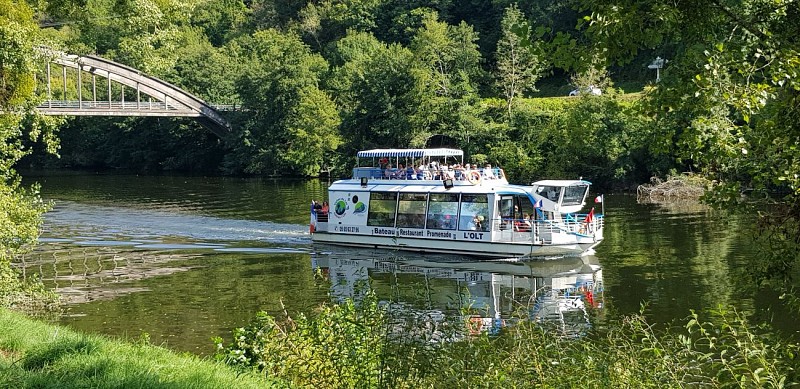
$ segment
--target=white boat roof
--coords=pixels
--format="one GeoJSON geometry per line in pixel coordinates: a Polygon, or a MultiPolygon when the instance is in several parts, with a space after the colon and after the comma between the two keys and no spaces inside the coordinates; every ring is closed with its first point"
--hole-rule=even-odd
{"type": "Polygon", "coordinates": [[[523,186],[509,185],[498,180],[496,185],[491,186],[464,184],[465,181],[455,181],[456,185],[451,188],[445,188],[440,181],[393,180],[383,180],[369,181],[368,186],[361,186],[360,181],[351,179],[337,181],[330,185],[330,189],[340,191],[351,191],[355,192],[366,191],[386,191],[393,192],[395,191],[403,193],[409,192],[454,193],[481,194],[495,193],[498,194],[526,194],[530,193],[523,186]]]}
{"type": "Polygon", "coordinates": [[[463,151],[458,149],[440,148],[434,148],[430,149],[376,149],[360,151],[356,155],[361,158],[380,157],[412,157],[416,158],[421,157],[463,157],[463,151]]]}
{"type": "Polygon", "coordinates": [[[549,186],[564,187],[582,185],[591,185],[591,182],[583,180],[543,180],[537,181],[532,183],[531,185],[538,186],[549,186]]]}

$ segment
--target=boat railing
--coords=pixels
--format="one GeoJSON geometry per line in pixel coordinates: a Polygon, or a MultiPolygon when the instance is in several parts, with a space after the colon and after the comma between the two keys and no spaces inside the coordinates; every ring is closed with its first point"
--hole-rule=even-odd
{"type": "Polygon", "coordinates": [[[546,244],[551,243],[553,234],[574,234],[589,237],[604,227],[604,219],[603,215],[593,215],[592,219],[588,221],[586,219],[588,214],[570,214],[564,216],[561,220],[539,219],[528,221],[531,224],[526,223],[524,219],[498,218],[492,220],[492,228],[496,237],[495,241],[546,244]]]}
{"type": "Polygon", "coordinates": [[[419,169],[406,169],[371,167],[357,167],[353,169],[353,179],[369,178],[367,179],[392,180],[398,179],[405,180],[438,180],[451,179],[459,181],[468,180],[473,181],[486,180],[505,179],[504,169],[498,168],[462,169],[457,168],[453,169],[449,168],[432,169],[427,167],[419,169]],[[470,176],[471,172],[477,172],[480,177],[470,176]]]}
{"type": "Polygon", "coordinates": [[[596,231],[601,230],[604,226],[604,216],[601,214],[593,214],[591,220],[587,220],[589,214],[567,214],[562,216],[561,221],[545,219],[536,221],[548,225],[548,230],[555,232],[571,233],[576,234],[589,236],[593,235],[596,231]]]}

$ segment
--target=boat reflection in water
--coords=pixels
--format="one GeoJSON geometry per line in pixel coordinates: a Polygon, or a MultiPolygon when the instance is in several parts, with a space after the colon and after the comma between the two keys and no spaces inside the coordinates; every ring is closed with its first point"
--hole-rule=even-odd
{"type": "Polygon", "coordinates": [[[312,254],[312,267],[329,276],[332,297],[340,301],[349,298],[358,299],[371,289],[380,301],[388,304],[392,311],[399,310],[436,321],[446,317],[460,317],[467,320],[463,313],[468,312],[468,325],[470,332],[477,333],[483,331],[493,333],[519,319],[528,319],[552,326],[566,336],[581,336],[590,328],[588,310],[603,308],[602,270],[596,257],[589,256],[521,261],[476,261],[467,257],[402,254],[383,251],[336,249],[312,254]]]}

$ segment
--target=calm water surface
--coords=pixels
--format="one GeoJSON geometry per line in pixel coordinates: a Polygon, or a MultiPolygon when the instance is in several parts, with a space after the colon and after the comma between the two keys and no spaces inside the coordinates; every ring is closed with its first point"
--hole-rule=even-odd
{"type": "Polygon", "coordinates": [[[202,354],[213,353],[212,336],[228,337],[232,328],[245,325],[259,309],[275,314],[308,312],[323,302],[362,293],[365,282],[385,301],[392,301],[395,308],[441,315],[456,314],[461,307],[470,306],[480,310],[484,328],[500,325],[511,313],[522,308],[532,317],[558,324],[564,332],[577,335],[587,329],[590,314],[601,322],[618,320],[620,316],[639,312],[643,303],[654,323],[666,323],[686,317],[690,312],[722,306],[736,309],[757,320],[773,320],[780,333],[794,338],[800,330],[796,316],[784,309],[776,295],[749,288],[741,276],[756,253],[749,239],[751,220],[734,217],[696,205],[665,206],[641,204],[629,195],[606,195],[607,236],[594,256],[521,262],[476,262],[468,258],[421,256],[416,254],[346,249],[312,244],[307,233],[309,199],[324,199],[328,183],[320,180],[300,181],[207,177],[149,176],[58,172],[50,174],[25,173],[27,182],[41,182],[42,196],[55,201],[54,211],[47,213],[40,247],[23,259],[26,274],[40,274],[68,303],[62,322],[76,329],[133,338],[148,334],[152,342],[178,350],[202,354]]]}

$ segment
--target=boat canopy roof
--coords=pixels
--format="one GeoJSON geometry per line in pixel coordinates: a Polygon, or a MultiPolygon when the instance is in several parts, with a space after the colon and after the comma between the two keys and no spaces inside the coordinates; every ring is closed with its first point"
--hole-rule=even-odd
{"type": "Polygon", "coordinates": [[[432,149],[376,149],[360,151],[357,153],[357,157],[361,158],[382,157],[411,157],[415,158],[424,157],[463,157],[463,150],[444,148],[434,148],[432,149]]]}
{"type": "Polygon", "coordinates": [[[565,187],[583,185],[591,185],[591,182],[583,180],[543,180],[537,181],[532,183],[532,185],[537,186],[544,186],[565,187]]]}

